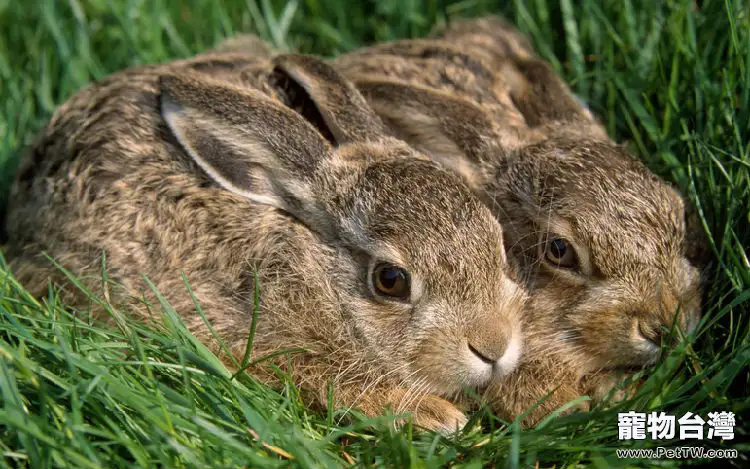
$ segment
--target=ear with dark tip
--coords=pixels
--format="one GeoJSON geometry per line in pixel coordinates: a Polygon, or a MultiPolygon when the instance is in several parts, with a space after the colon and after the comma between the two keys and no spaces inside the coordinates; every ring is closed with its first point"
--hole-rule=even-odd
{"type": "Polygon", "coordinates": [[[353,84],[332,67],[316,57],[300,54],[286,54],[274,58],[276,83],[288,97],[290,107],[296,109],[334,143],[341,144],[355,141],[376,140],[388,134],[382,122],[353,84]]]}
{"type": "Polygon", "coordinates": [[[160,78],[161,102],[161,113],[168,127],[184,150],[210,177],[225,189],[259,203],[273,206],[290,213],[309,225],[330,223],[316,209],[315,191],[313,175],[332,154],[328,144],[311,125],[291,110],[257,92],[233,87],[204,78],[171,75],[160,78]]]}
{"type": "Polygon", "coordinates": [[[483,165],[491,158],[499,156],[494,153],[501,151],[496,145],[497,134],[490,118],[482,109],[472,103],[439,91],[398,82],[372,80],[364,78],[355,82],[372,107],[397,136],[416,148],[424,152],[436,161],[460,174],[472,185],[481,184],[483,165]]]}

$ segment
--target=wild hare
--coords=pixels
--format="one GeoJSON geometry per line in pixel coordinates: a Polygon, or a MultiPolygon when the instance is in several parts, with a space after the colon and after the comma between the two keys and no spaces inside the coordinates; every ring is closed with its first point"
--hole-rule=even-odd
{"type": "MultiPolygon", "coordinates": [[[[147,276],[203,342],[217,348],[182,281],[183,270],[211,325],[236,356],[242,357],[250,331],[257,272],[261,302],[252,358],[299,347],[307,350],[271,361],[291,374],[312,404],[327,405],[330,382],[337,408],[355,407],[374,417],[387,409],[413,412],[414,424],[448,433],[465,424],[466,417],[456,404],[466,387],[479,390],[516,368],[522,345],[520,322],[526,294],[507,275],[501,226],[485,205],[452,173],[385,132],[383,124],[352,85],[322,61],[309,56],[290,54],[267,60],[258,55],[214,52],[188,60],[124,71],[79,92],[58,110],[30,149],[15,182],[8,213],[9,259],[18,279],[40,296],[46,291],[48,279],[62,280],[59,271],[38,253],[44,251],[116,305],[145,315],[141,299],[154,300],[141,275],[147,276]],[[109,278],[123,286],[122,290],[101,289],[100,255],[105,254],[109,278]]],[[[274,385],[278,376],[261,365],[250,369],[260,379],[274,385]]],[[[68,290],[70,302],[86,302],[68,290]]]]}
{"type": "MultiPolygon", "coordinates": [[[[435,33],[431,39],[398,41],[357,50],[336,59],[335,66],[355,84],[395,135],[462,176],[503,224],[506,251],[531,295],[525,321],[526,347],[520,368],[511,376],[492,385],[485,396],[499,415],[511,419],[534,407],[545,395],[552,394],[524,419],[529,426],[576,397],[589,395],[597,401],[613,390],[623,377],[658,360],[663,340],[673,344],[678,334],[667,334],[674,325],[691,332],[698,322],[710,256],[702,228],[690,205],[681,195],[608,137],[606,131],[578,101],[549,64],[536,56],[527,38],[501,18],[489,17],[455,23],[435,33]]],[[[613,391],[615,399],[624,397],[632,388],[613,391]]]]}

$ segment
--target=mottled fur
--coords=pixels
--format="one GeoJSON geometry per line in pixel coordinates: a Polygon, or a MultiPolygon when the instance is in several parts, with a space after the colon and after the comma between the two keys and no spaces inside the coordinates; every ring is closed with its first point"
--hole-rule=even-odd
{"type": "Polygon", "coordinates": [[[694,328],[700,315],[701,285],[708,260],[704,234],[682,196],[614,142],[587,109],[583,108],[549,64],[538,58],[527,39],[502,19],[490,17],[454,23],[435,33],[431,39],[398,41],[351,52],[333,61],[338,69],[355,82],[375,110],[396,135],[463,176],[503,223],[507,254],[531,292],[526,331],[528,345],[522,366],[509,378],[497,383],[486,395],[500,415],[512,419],[557,388],[555,393],[525,421],[532,425],[550,411],[585,393],[601,399],[619,380],[619,375],[656,362],[664,328],[669,329],[677,312],[678,324],[688,330],[694,328]],[[544,260],[544,239],[549,234],[563,237],[575,248],[581,265],[576,269],[557,268],[544,260]]]}
{"type": "MultiPolygon", "coordinates": [[[[89,289],[137,315],[146,315],[142,300],[157,304],[142,275],[154,283],[201,341],[217,348],[183,284],[183,271],[211,324],[236,356],[241,357],[250,331],[256,272],[260,283],[261,307],[252,358],[299,346],[307,351],[274,361],[284,369],[291,359],[294,380],[312,401],[325,407],[332,382],[336,408],[356,407],[373,416],[386,410],[413,411],[416,424],[448,432],[465,423],[464,413],[451,402],[466,386],[482,389],[491,378],[513,371],[520,348],[520,318],[526,295],[507,277],[501,227],[488,209],[457,176],[390,135],[351,83],[316,58],[287,54],[270,59],[261,46],[241,54],[231,45],[197,58],[122,72],[85,88],[61,106],[28,151],[14,185],[8,212],[8,258],[16,275],[34,294],[43,295],[50,279],[64,284],[64,277],[40,255],[43,250],[76,275],[82,275],[89,289]],[[410,302],[387,301],[368,288],[369,271],[377,260],[404,266],[411,272],[414,293],[410,302]],[[99,276],[101,255],[105,254],[109,279],[121,286],[103,285],[99,276]],[[468,344],[498,362],[493,370],[468,349],[468,344]]],[[[250,372],[272,384],[276,378],[265,366],[255,366],[250,372]]],[[[80,306],[87,300],[68,284],[65,300],[80,306]]]]}

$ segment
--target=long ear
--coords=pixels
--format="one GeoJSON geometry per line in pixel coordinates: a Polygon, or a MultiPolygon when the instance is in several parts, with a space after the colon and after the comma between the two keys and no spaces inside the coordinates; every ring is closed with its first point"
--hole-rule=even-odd
{"type": "Polygon", "coordinates": [[[373,108],[398,137],[427,154],[436,161],[460,174],[472,185],[481,184],[483,165],[492,158],[500,156],[495,153],[505,150],[499,146],[500,139],[490,118],[482,109],[472,103],[439,91],[398,82],[363,78],[355,81],[357,86],[373,108]]]}
{"type": "Polygon", "coordinates": [[[270,44],[254,34],[238,34],[238,35],[225,39],[208,52],[211,53],[242,53],[257,57],[271,58],[274,53],[274,49],[270,44]]]}
{"type": "MultiPolygon", "coordinates": [[[[423,59],[431,59],[438,60],[445,64],[459,64],[474,75],[478,82],[494,82],[495,78],[492,69],[488,68],[487,64],[479,60],[473,55],[468,53],[463,49],[450,42],[425,39],[406,39],[382,43],[356,50],[348,55],[361,64],[362,59],[368,57],[374,60],[382,60],[382,56],[395,57],[410,60],[419,61],[423,59]]],[[[347,58],[347,54],[341,57],[347,58]]]]}
{"type": "Polygon", "coordinates": [[[499,63],[505,61],[509,56],[526,57],[532,57],[536,55],[533,47],[528,37],[519,31],[516,27],[503,17],[490,15],[479,18],[467,19],[459,19],[437,27],[430,33],[430,37],[440,39],[455,45],[458,49],[463,50],[468,54],[486,59],[493,68],[498,68],[499,63]]]}
{"type": "Polygon", "coordinates": [[[217,82],[187,75],[161,77],[161,113],[167,125],[185,151],[209,176],[226,189],[260,203],[274,206],[297,216],[301,221],[314,223],[320,216],[314,196],[313,176],[322,163],[331,156],[330,146],[312,126],[291,110],[257,92],[236,88],[217,82]]]}
{"type": "Polygon", "coordinates": [[[287,98],[287,105],[296,110],[328,137],[332,143],[341,144],[353,141],[375,140],[387,134],[385,127],[380,119],[354,85],[331,66],[316,57],[300,54],[286,54],[274,58],[276,85],[287,98]]]}
{"type": "Polygon", "coordinates": [[[515,86],[511,86],[511,96],[514,102],[526,119],[530,126],[534,127],[556,122],[568,122],[593,123],[589,113],[578,101],[569,88],[553,69],[550,64],[539,59],[533,58],[531,59],[515,59],[512,66],[523,79],[514,81],[515,86]]]}
{"type": "Polygon", "coordinates": [[[507,20],[499,16],[487,16],[478,19],[460,20],[433,31],[432,36],[454,44],[456,48],[475,58],[481,59],[487,63],[495,74],[502,76],[509,85],[512,99],[532,128],[558,122],[573,122],[590,126],[590,131],[601,137],[607,136],[593,115],[576,97],[550,64],[538,57],[529,39],[507,20]]]}

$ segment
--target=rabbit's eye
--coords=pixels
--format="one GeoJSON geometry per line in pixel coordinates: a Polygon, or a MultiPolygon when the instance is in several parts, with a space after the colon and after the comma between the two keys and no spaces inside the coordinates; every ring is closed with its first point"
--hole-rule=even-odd
{"type": "Polygon", "coordinates": [[[410,278],[408,273],[405,269],[389,264],[383,263],[377,265],[373,271],[372,280],[374,287],[377,293],[393,298],[403,300],[409,299],[410,295],[410,278]]]}
{"type": "Polygon", "coordinates": [[[574,268],[577,264],[577,256],[573,248],[565,239],[553,236],[548,239],[545,248],[545,256],[547,261],[558,267],[569,268],[574,268]]]}

